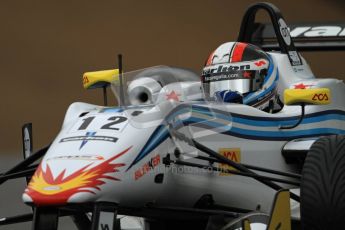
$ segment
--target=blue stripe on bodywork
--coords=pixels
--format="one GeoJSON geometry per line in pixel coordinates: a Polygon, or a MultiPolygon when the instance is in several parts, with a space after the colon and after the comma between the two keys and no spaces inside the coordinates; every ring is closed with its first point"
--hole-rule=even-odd
{"type": "Polygon", "coordinates": [[[161,125],[157,127],[157,128],[150,137],[143,148],[138,155],[127,169],[128,170],[134,165],[142,159],[153,150],[160,144],[167,139],[169,135],[167,126],[163,125],[161,125]]]}
{"type": "MultiPolygon", "coordinates": [[[[211,116],[215,116],[222,119],[226,120],[231,118],[234,119],[240,119],[239,123],[247,124],[247,122],[253,122],[251,121],[259,122],[263,121],[267,122],[271,122],[282,121],[280,122],[289,121],[297,121],[300,117],[299,115],[286,117],[273,117],[253,116],[234,113],[221,110],[217,109],[212,109],[203,106],[193,105],[193,111],[205,114],[211,116]]],[[[306,114],[304,119],[313,119],[317,118],[317,122],[331,119],[339,119],[343,120],[345,116],[345,111],[339,110],[328,110],[308,114],[306,114]]],[[[272,124],[273,127],[277,124],[272,124]]],[[[255,125],[256,127],[256,122],[255,125]]]]}
{"type": "MultiPolygon", "coordinates": [[[[211,112],[203,111],[203,114],[207,114],[209,116],[214,116],[217,118],[240,124],[247,125],[265,127],[277,127],[281,125],[291,125],[296,123],[300,118],[299,116],[277,119],[278,118],[264,117],[265,118],[259,120],[258,118],[262,118],[263,117],[247,117],[232,113],[224,114],[216,112],[211,112]]],[[[336,120],[345,121],[345,113],[338,113],[341,111],[333,111],[330,113],[320,113],[310,114],[306,115],[301,124],[307,124],[331,120],[336,120]]],[[[194,111],[200,111],[192,109],[194,111]]]]}
{"type": "MultiPolygon", "coordinates": [[[[143,148],[128,169],[129,169],[143,158],[169,137],[169,133],[167,124],[179,115],[190,112],[195,112],[212,117],[216,117],[224,120],[228,120],[230,125],[228,126],[210,119],[195,117],[190,117],[184,120],[177,119],[176,121],[172,122],[173,127],[177,128],[191,124],[206,129],[217,129],[220,133],[241,138],[253,140],[280,141],[285,141],[298,138],[338,134],[345,134],[345,129],[325,128],[312,128],[304,130],[290,131],[285,130],[271,131],[264,131],[245,129],[231,126],[231,124],[239,124],[266,127],[278,127],[281,125],[293,125],[299,118],[299,116],[287,117],[258,117],[232,113],[215,109],[211,109],[207,107],[194,105],[181,105],[172,110],[166,117],[166,119],[152,134],[143,148]]],[[[306,115],[301,124],[310,124],[328,120],[345,121],[345,111],[337,110],[329,110],[306,115]]]]}
{"type": "MultiPolygon", "coordinates": [[[[328,133],[341,134],[345,133],[345,130],[340,129],[328,128],[318,128],[302,130],[292,131],[285,131],[281,130],[275,131],[271,131],[253,130],[234,127],[230,124],[229,126],[224,124],[213,121],[206,121],[208,120],[192,117],[183,122],[186,124],[202,123],[203,128],[211,129],[216,128],[222,133],[227,133],[225,132],[231,131],[231,133],[237,133],[243,135],[255,137],[264,137],[270,139],[273,137],[279,137],[280,139],[284,139],[284,137],[304,136],[307,135],[316,135],[322,133],[328,133]]],[[[252,139],[254,138],[249,138],[252,139]]]]}
{"type": "Polygon", "coordinates": [[[223,131],[221,131],[216,127],[213,126],[207,122],[199,123],[188,122],[184,125],[191,124],[206,129],[210,129],[217,128],[217,131],[225,135],[228,135],[245,139],[257,140],[270,141],[288,141],[293,139],[311,137],[330,135],[337,134],[345,134],[345,130],[340,129],[328,128],[319,128],[304,130],[292,131],[288,132],[278,131],[258,131],[243,129],[235,127],[228,128],[223,128],[222,127],[223,131]]]}
{"type": "MultiPolygon", "coordinates": [[[[235,117],[231,120],[235,123],[250,125],[254,126],[267,127],[272,127],[282,125],[286,126],[287,125],[291,125],[296,123],[299,119],[300,118],[296,118],[292,120],[278,121],[262,121],[252,120],[235,117]]],[[[324,115],[321,117],[319,116],[306,118],[304,119],[303,120],[301,124],[309,124],[323,121],[334,120],[338,120],[345,121],[345,115],[335,114],[326,114],[328,115],[324,115]]]]}

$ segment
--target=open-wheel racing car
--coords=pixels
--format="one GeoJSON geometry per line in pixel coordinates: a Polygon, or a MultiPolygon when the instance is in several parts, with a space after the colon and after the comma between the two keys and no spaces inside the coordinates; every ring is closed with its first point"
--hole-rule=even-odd
{"type": "Polygon", "coordinates": [[[12,178],[27,177],[29,182],[23,194],[23,201],[33,207],[33,213],[0,219],[1,225],[33,220],[34,230],[57,230],[59,216],[71,216],[79,229],[126,229],[126,223],[119,220],[118,215],[124,215],[132,221],[138,221],[141,229],[220,229],[224,230],[245,229],[342,229],[345,212],[345,130],[345,86],[342,80],[316,78],[296,48],[302,50],[345,49],[343,37],[329,37],[326,44],[317,40],[328,28],[292,27],[288,28],[278,9],[270,3],[258,3],[249,7],[243,19],[237,42],[227,43],[214,51],[207,61],[201,77],[189,70],[164,66],[157,66],[123,74],[121,56],[118,69],[84,73],[83,82],[85,88],[104,88],[111,87],[119,103],[117,107],[106,106],[107,99],[105,94],[105,106],[76,102],[69,106],[60,132],[50,145],[32,153],[31,124],[23,125],[24,152],[25,160],[0,176],[0,184],[12,178]],[[257,10],[264,10],[269,14],[272,25],[254,23],[257,10]],[[236,85],[236,94],[223,89],[224,81],[227,88],[236,85]],[[242,59],[247,55],[251,56],[251,60],[243,60],[239,63],[234,59],[242,59]],[[253,56],[260,48],[268,52],[260,51],[258,56],[253,56]],[[227,62],[221,62],[221,58],[227,58],[227,62]],[[252,91],[259,86],[262,90],[252,91]]]}

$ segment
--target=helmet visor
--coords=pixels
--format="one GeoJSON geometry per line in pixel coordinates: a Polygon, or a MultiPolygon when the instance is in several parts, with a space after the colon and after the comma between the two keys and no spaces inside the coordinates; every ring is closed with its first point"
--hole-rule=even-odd
{"type": "Polygon", "coordinates": [[[265,69],[259,70],[246,70],[242,69],[234,70],[233,69],[229,70],[225,67],[220,66],[215,68],[205,68],[202,75],[202,81],[205,94],[206,97],[214,97],[215,92],[227,90],[234,91],[244,94],[255,91],[259,90],[262,86],[266,70],[265,69]]]}

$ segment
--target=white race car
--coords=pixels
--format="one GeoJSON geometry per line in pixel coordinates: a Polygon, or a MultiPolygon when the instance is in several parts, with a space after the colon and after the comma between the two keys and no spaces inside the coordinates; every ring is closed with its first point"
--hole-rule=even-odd
{"type": "MultiPolygon", "coordinates": [[[[320,48],[319,44],[294,43],[287,26],[278,9],[267,3],[258,3],[249,7],[244,17],[238,41],[256,44],[267,50],[275,66],[277,92],[284,102],[283,108],[275,112],[266,112],[245,104],[220,102],[206,97],[199,76],[188,70],[163,66],[159,66],[123,73],[120,61],[118,69],[84,73],[83,82],[85,88],[104,88],[111,86],[120,106],[100,106],[78,102],[71,104],[67,112],[60,132],[50,145],[32,154],[31,124],[23,126],[25,160],[0,176],[0,184],[10,179],[26,176],[30,181],[23,194],[23,201],[33,207],[33,214],[0,219],[0,225],[33,220],[33,230],[57,230],[59,216],[72,216],[79,229],[127,229],[124,225],[136,222],[136,228],[156,230],[161,229],[285,229],[298,228],[311,229],[341,229],[345,208],[345,84],[340,79],[317,79],[295,47],[303,49],[320,48]],[[263,27],[254,22],[256,12],[260,9],[267,11],[272,19],[272,27],[263,27]],[[264,35],[275,31],[278,43],[267,43],[264,35]],[[124,222],[119,221],[118,214],[124,215],[131,220],[124,222]],[[42,157],[40,164],[33,164],[42,157]],[[255,40],[256,36],[262,37],[260,41],[255,40]]],[[[300,27],[295,27],[296,40],[303,39],[300,27]]],[[[342,47],[336,42],[328,47],[342,47]]]]}

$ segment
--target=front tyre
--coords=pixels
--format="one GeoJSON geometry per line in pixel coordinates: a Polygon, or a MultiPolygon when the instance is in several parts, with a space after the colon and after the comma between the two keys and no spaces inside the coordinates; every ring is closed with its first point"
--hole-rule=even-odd
{"type": "Polygon", "coordinates": [[[306,157],[302,172],[301,189],[301,221],[304,230],[338,230],[344,228],[345,214],[345,135],[338,135],[320,138],[313,144],[306,157]]]}

